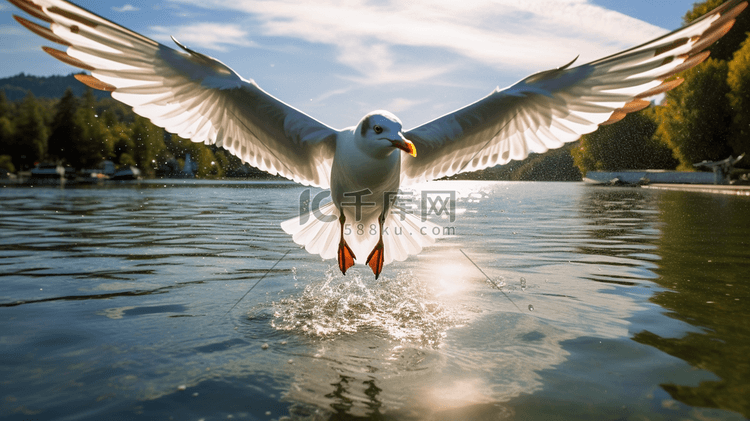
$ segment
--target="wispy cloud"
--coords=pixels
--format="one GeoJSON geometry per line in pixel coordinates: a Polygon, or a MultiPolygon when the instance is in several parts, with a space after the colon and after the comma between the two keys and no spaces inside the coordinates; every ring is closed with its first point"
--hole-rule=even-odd
{"type": "Polygon", "coordinates": [[[126,4],[120,7],[112,7],[112,11],[113,10],[117,12],[129,12],[141,10],[139,8],[134,6],[130,4],[126,4]]]}
{"type": "Polygon", "coordinates": [[[202,22],[204,23],[194,23],[182,26],[173,26],[169,27],[159,26],[154,26],[149,29],[154,33],[152,38],[167,43],[171,43],[171,36],[173,36],[182,43],[190,47],[202,48],[220,51],[226,51],[228,46],[254,46],[253,42],[247,38],[248,32],[238,25],[232,24],[202,22]]]}
{"type": "Polygon", "coordinates": [[[397,98],[393,100],[386,108],[390,111],[395,113],[399,113],[403,111],[411,108],[418,105],[424,104],[427,101],[421,100],[412,100],[404,98],[397,98]]]}
{"type": "Polygon", "coordinates": [[[39,52],[39,46],[35,39],[25,38],[28,34],[28,31],[17,25],[0,25],[0,54],[10,54],[32,52],[39,52]]]}
{"type": "Polygon", "coordinates": [[[26,35],[27,33],[25,30],[17,25],[0,25],[0,35],[7,36],[11,36],[26,35]]]}
{"type": "Polygon", "coordinates": [[[338,61],[357,71],[361,76],[342,76],[342,78],[347,79],[362,85],[368,85],[388,83],[402,83],[417,82],[436,77],[449,71],[455,66],[448,64],[422,63],[417,60],[403,59],[400,54],[393,52],[391,46],[384,43],[367,44],[357,40],[353,40],[349,42],[343,42],[338,45],[338,61]]]}
{"type": "Polygon", "coordinates": [[[503,70],[532,72],[563,64],[580,55],[582,60],[588,61],[644,41],[664,33],[663,29],[590,3],[586,0],[417,0],[408,3],[322,0],[312,3],[284,0],[271,2],[264,0],[169,0],[173,2],[208,8],[232,10],[256,17],[260,22],[261,35],[291,37],[314,43],[331,45],[337,48],[339,61],[362,74],[360,81],[393,82],[428,78],[446,71],[446,66],[437,65],[440,50],[503,70]],[[423,56],[397,55],[397,48],[427,47],[438,51],[428,63],[423,56]]]}

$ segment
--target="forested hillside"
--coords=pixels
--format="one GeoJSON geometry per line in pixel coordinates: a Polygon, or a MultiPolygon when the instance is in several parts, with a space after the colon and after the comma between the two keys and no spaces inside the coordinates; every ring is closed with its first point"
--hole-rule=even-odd
{"type": "MultiPolygon", "coordinates": [[[[83,95],[88,88],[73,77],[73,74],[65,76],[56,76],[42,77],[27,75],[23,73],[7,78],[0,78],[0,90],[4,91],[7,101],[16,101],[21,100],[30,93],[39,98],[57,99],[61,98],[67,89],[71,89],[74,95],[79,96],[83,95]]],[[[101,91],[92,92],[96,98],[101,99],[109,97],[109,93],[101,91]]]]}

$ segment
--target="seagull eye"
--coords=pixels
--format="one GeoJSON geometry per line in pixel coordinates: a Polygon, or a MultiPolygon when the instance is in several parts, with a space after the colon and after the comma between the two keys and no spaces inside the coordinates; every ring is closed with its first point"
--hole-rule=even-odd
{"type": "Polygon", "coordinates": [[[381,134],[383,132],[383,128],[381,126],[377,125],[376,124],[373,128],[374,132],[377,134],[381,134]]]}

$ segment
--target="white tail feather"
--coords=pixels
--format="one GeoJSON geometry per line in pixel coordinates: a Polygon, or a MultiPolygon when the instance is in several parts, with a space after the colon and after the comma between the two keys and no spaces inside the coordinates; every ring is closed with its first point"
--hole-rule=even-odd
{"type": "Polygon", "coordinates": [[[340,228],[338,222],[339,212],[332,201],[317,210],[282,222],[281,227],[288,234],[292,235],[293,241],[298,244],[304,246],[307,251],[312,254],[319,254],[324,259],[328,259],[336,257],[337,253],[340,228]]]}
{"type": "MultiPolygon", "coordinates": [[[[426,246],[433,244],[438,237],[442,236],[442,228],[430,222],[421,220],[408,212],[396,207],[387,217],[384,226],[383,238],[384,246],[384,265],[394,261],[403,261],[410,255],[416,255],[426,246]]],[[[339,212],[335,205],[331,202],[310,213],[284,221],[280,224],[284,231],[292,236],[294,242],[305,247],[309,253],[319,255],[324,259],[336,258],[340,239],[339,212]]],[[[351,232],[346,235],[346,240],[357,257],[357,263],[364,263],[371,250],[374,245],[374,236],[369,235],[369,230],[365,230],[364,238],[357,238],[356,233],[351,232]]]]}

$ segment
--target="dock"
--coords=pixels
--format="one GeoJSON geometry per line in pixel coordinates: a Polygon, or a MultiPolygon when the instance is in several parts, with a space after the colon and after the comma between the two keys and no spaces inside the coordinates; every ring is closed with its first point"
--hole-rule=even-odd
{"type": "Polygon", "coordinates": [[[640,186],[643,188],[661,190],[690,191],[696,192],[742,196],[750,196],[750,185],[722,185],[700,184],[649,184],[640,186]]]}
{"type": "Polygon", "coordinates": [[[601,171],[589,171],[584,178],[585,182],[592,184],[631,185],[670,184],[707,184],[711,185],[716,184],[716,175],[712,172],[684,172],[661,170],[632,170],[630,171],[613,171],[609,172],[601,171]]]}

